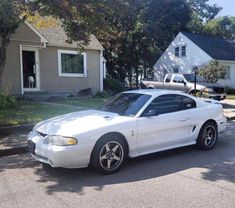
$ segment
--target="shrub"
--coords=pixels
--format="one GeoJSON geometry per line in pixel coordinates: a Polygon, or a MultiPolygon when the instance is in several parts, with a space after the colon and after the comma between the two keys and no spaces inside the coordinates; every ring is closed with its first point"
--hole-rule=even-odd
{"type": "Polygon", "coordinates": [[[106,98],[110,97],[112,95],[113,94],[108,91],[104,91],[102,92],[97,92],[95,95],[95,97],[106,98]]]}
{"type": "Polygon", "coordinates": [[[17,102],[15,97],[5,94],[7,93],[1,92],[0,93],[0,110],[6,109],[9,108],[15,107],[17,102]]]}
{"type": "Polygon", "coordinates": [[[116,80],[110,79],[104,79],[104,89],[108,91],[113,91],[111,92],[117,93],[121,92],[125,90],[125,88],[123,84],[116,80]]]}
{"type": "Polygon", "coordinates": [[[226,71],[220,66],[218,61],[213,61],[215,60],[211,61],[206,65],[205,65],[199,69],[199,72],[198,70],[200,76],[204,77],[207,82],[216,83],[219,79],[224,78],[225,74],[226,76],[226,71]]]}

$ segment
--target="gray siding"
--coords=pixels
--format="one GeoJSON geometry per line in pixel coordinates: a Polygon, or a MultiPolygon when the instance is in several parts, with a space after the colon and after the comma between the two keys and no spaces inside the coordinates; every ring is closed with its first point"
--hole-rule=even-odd
{"type": "Polygon", "coordinates": [[[49,92],[50,93],[59,93],[74,92],[74,90],[81,90],[87,88],[91,88],[95,91],[100,91],[100,74],[99,76],[100,70],[100,51],[92,50],[86,50],[87,56],[87,77],[59,77],[58,64],[58,50],[71,50],[71,48],[64,48],[52,47],[48,46],[47,48],[40,50],[40,71],[41,89],[49,92]]]}
{"type": "Polygon", "coordinates": [[[21,41],[10,41],[9,45],[7,49],[7,57],[6,62],[5,69],[3,73],[3,81],[1,84],[1,88],[7,91],[11,94],[17,94],[15,95],[21,94],[21,75],[20,56],[20,45],[24,45],[29,46],[29,45],[34,46],[42,46],[42,43],[35,43],[33,44],[29,42],[21,41]]]}
{"type": "Polygon", "coordinates": [[[30,28],[24,23],[22,24],[21,24],[19,28],[15,31],[17,32],[11,36],[11,40],[23,41],[32,42],[41,42],[41,38],[30,28]]]}

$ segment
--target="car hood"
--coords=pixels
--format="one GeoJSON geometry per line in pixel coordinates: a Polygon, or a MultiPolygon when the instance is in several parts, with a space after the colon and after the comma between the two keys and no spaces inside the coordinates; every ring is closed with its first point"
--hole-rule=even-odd
{"type": "Polygon", "coordinates": [[[83,133],[109,125],[115,122],[116,119],[122,117],[115,113],[114,113],[95,110],[85,110],[87,111],[83,111],[67,114],[49,119],[41,122],[37,124],[33,129],[43,134],[52,135],[71,136],[75,136],[81,133],[83,133]]]}

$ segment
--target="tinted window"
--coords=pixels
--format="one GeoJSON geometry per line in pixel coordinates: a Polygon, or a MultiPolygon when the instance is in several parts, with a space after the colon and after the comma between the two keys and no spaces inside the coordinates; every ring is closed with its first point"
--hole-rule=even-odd
{"type": "Polygon", "coordinates": [[[102,111],[106,111],[116,113],[122,116],[135,116],[145,104],[151,97],[150,95],[141,94],[137,93],[120,93],[111,98],[107,101],[101,106],[98,109],[102,111]]]}
{"type": "Polygon", "coordinates": [[[192,99],[188,97],[180,95],[162,95],[153,100],[150,104],[146,109],[142,115],[143,116],[144,116],[150,111],[152,111],[157,115],[175,112],[189,109],[196,108],[196,102],[192,99]]]}
{"type": "Polygon", "coordinates": [[[171,81],[172,75],[167,75],[165,82],[168,83],[171,81]]]}

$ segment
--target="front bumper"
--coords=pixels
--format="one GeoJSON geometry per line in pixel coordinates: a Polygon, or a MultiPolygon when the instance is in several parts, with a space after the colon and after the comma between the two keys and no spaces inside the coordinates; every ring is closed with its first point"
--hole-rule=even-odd
{"type": "Polygon", "coordinates": [[[227,95],[226,93],[219,94],[215,93],[207,93],[203,92],[202,95],[203,97],[216,100],[222,100],[226,99],[227,95]]]}
{"type": "Polygon", "coordinates": [[[48,164],[53,167],[74,168],[80,168],[87,167],[89,164],[90,156],[91,152],[91,148],[90,146],[82,145],[76,144],[78,145],[68,146],[58,146],[47,144],[44,143],[43,138],[35,132],[31,132],[28,137],[28,142],[30,151],[33,158],[40,162],[48,164]]]}

